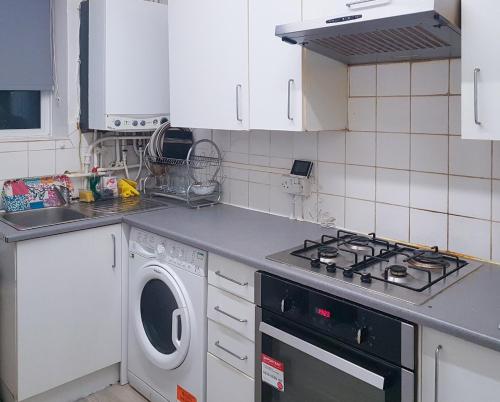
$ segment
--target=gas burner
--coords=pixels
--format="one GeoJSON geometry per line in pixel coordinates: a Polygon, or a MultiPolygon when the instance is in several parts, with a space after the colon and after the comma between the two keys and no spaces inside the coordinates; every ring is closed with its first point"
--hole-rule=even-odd
{"type": "Polygon", "coordinates": [[[415,269],[432,270],[441,269],[441,270],[450,266],[450,262],[445,259],[444,255],[435,250],[433,251],[418,251],[418,250],[414,252],[414,256],[408,260],[408,266],[415,269]]]}
{"type": "Polygon", "coordinates": [[[338,248],[330,246],[320,246],[318,249],[318,257],[322,263],[328,264],[332,264],[337,256],[338,256],[339,252],[338,248]]]}
{"type": "Polygon", "coordinates": [[[402,277],[406,277],[408,274],[407,267],[400,265],[393,265],[389,267],[388,268],[389,272],[391,276],[400,278],[402,277]]]}
{"type": "Polygon", "coordinates": [[[372,250],[372,247],[369,245],[372,243],[372,239],[369,238],[364,236],[353,236],[344,240],[345,241],[344,246],[349,249],[355,251],[359,251],[361,252],[368,251],[368,252],[372,250]]]}

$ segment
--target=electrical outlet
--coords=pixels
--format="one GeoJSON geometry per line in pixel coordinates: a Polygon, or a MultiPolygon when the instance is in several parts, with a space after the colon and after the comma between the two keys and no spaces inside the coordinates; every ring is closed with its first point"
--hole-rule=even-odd
{"type": "Polygon", "coordinates": [[[293,195],[302,196],[309,196],[311,191],[311,186],[310,179],[301,176],[287,175],[283,175],[281,185],[284,191],[289,194],[293,195]]]}

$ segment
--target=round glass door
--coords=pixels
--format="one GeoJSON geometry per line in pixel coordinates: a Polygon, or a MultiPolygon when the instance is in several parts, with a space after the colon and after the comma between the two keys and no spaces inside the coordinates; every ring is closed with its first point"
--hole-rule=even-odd
{"type": "Polygon", "coordinates": [[[167,369],[173,369],[179,366],[184,360],[189,346],[190,333],[189,319],[186,302],[174,273],[166,267],[161,267],[156,266],[147,266],[140,270],[137,280],[135,303],[135,324],[138,341],[149,360],[160,368],[167,369]]]}

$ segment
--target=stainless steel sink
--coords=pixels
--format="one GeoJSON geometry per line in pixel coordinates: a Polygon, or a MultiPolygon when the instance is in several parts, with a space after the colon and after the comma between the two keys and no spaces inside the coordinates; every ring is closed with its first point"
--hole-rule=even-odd
{"type": "Polygon", "coordinates": [[[72,222],[90,218],[89,216],[77,210],[66,207],[55,207],[53,208],[49,208],[10,213],[5,213],[0,216],[0,220],[19,230],[24,230],[72,222]]]}

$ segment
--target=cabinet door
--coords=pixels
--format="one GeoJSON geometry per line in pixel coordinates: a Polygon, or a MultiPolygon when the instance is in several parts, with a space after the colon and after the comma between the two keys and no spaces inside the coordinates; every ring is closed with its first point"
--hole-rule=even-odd
{"type": "Polygon", "coordinates": [[[209,353],[207,355],[207,402],[233,402],[236,400],[239,402],[254,402],[254,380],[240,372],[221,360],[209,353]]]}
{"type": "Polygon", "coordinates": [[[338,14],[344,14],[349,12],[349,8],[345,5],[350,1],[348,0],[303,0],[303,19],[304,21],[334,16],[338,14]]]}
{"type": "Polygon", "coordinates": [[[171,119],[173,126],[235,130],[244,130],[249,128],[248,71],[248,0],[169,0],[170,87],[171,119]]]}
{"type": "Polygon", "coordinates": [[[479,2],[472,0],[462,0],[462,137],[472,139],[500,139],[500,109],[498,105],[498,98],[500,94],[500,48],[496,39],[500,36],[500,26],[497,19],[500,14],[500,3],[496,0],[487,0],[479,2]]]}
{"type": "Polygon", "coordinates": [[[479,402],[498,402],[500,393],[500,353],[479,346],[451,336],[432,330],[423,328],[422,357],[422,402],[479,402]],[[435,399],[435,377],[436,357],[438,364],[437,399],[435,399]],[[436,356],[436,351],[439,346],[443,347],[436,356]]]}
{"type": "Polygon", "coordinates": [[[121,361],[121,225],[116,225],[53,236],[19,243],[17,252],[18,320],[18,363],[19,383],[18,398],[22,400],[121,361]]]}
{"type": "Polygon", "coordinates": [[[302,74],[301,47],[286,44],[279,38],[275,36],[276,25],[301,21],[301,0],[253,0],[249,3],[250,61],[250,124],[252,129],[281,130],[302,131],[302,74]]]}

